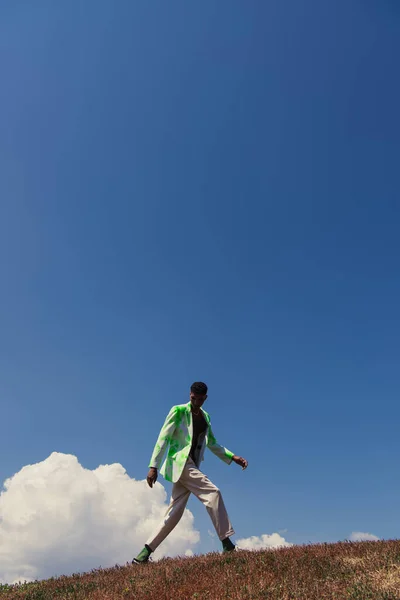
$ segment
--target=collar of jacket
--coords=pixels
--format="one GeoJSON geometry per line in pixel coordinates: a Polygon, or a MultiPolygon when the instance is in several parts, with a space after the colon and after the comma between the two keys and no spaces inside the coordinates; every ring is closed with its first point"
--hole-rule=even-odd
{"type": "MultiPolygon", "coordinates": [[[[209,426],[210,423],[210,419],[208,413],[202,408],[200,408],[206,421],[209,426]]],[[[186,408],[187,412],[190,416],[192,415],[191,410],[191,403],[190,401],[186,404],[186,408]]]]}

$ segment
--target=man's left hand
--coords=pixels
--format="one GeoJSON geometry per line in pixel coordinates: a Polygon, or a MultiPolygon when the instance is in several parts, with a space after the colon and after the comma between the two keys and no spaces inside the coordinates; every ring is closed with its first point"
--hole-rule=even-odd
{"type": "Polygon", "coordinates": [[[247,468],[248,464],[248,462],[245,458],[235,455],[232,458],[233,461],[240,466],[241,466],[243,470],[247,468]]]}

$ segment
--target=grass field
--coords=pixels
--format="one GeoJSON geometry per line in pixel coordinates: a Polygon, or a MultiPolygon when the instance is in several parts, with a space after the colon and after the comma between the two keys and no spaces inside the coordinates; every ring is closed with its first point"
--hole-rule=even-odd
{"type": "Polygon", "coordinates": [[[83,599],[100,600],[130,599],[141,600],[220,600],[224,599],[313,600],[389,600],[400,599],[400,540],[371,542],[347,542],[298,546],[274,550],[240,551],[229,554],[213,553],[191,557],[167,558],[143,565],[117,565],[113,568],[92,570],[91,572],[10,586],[6,585],[0,586],[0,600],[79,600],[83,599]]]}

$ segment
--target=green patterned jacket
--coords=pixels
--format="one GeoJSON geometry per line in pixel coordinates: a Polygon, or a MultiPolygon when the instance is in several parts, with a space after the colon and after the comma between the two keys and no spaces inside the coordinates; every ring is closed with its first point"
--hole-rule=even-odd
{"type": "MultiPolygon", "coordinates": [[[[193,426],[191,408],[191,402],[185,404],[173,406],[167,416],[156,443],[150,462],[149,467],[154,467],[159,469],[167,446],[169,446],[167,456],[160,472],[166,480],[175,483],[180,478],[191,448],[193,431],[193,426]]],[[[201,409],[208,426],[202,441],[201,448],[199,452],[197,464],[199,465],[203,459],[206,446],[217,456],[229,465],[232,461],[233,453],[219,444],[218,444],[212,431],[210,418],[207,412],[203,409],[201,409]]]]}

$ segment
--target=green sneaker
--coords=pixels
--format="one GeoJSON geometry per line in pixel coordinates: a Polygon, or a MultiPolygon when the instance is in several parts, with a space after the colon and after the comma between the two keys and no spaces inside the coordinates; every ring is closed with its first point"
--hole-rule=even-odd
{"type": "Polygon", "coordinates": [[[150,555],[153,552],[150,547],[146,544],[142,550],[137,556],[137,557],[132,560],[132,564],[141,564],[145,563],[149,561],[150,555]]]}
{"type": "Polygon", "coordinates": [[[223,540],[222,539],[223,553],[234,551],[236,547],[232,542],[229,537],[228,537],[223,540]]]}

